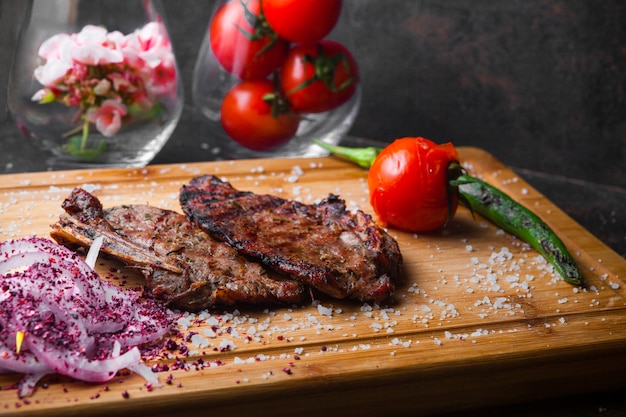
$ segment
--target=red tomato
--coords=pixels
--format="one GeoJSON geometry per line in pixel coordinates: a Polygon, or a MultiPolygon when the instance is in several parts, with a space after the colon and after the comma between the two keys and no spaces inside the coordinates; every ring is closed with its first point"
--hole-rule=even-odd
{"type": "Polygon", "coordinates": [[[448,193],[447,167],[450,163],[458,161],[459,157],[453,145],[449,143],[439,145],[427,139],[419,137],[398,139],[384,149],[376,158],[369,171],[368,180],[371,204],[382,223],[410,232],[426,232],[435,230],[443,226],[454,213],[458,204],[458,199],[455,193],[448,193]],[[449,214],[449,197],[452,204],[452,210],[449,214]]]}
{"type": "Polygon", "coordinates": [[[288,44],[284,39],[280,39],[270,28],[264,18],[259,17],[261,8],[260,0],[250,0],[246,3],[239,0],[233,0],[220,7],[213,17],[210,28],[210,43],[213,54],[226,71],[242,79],[261,79],[266,77],[281,64],[287,54],[288,44]]]}
{"type": "Polygon", "coordinates": [[[297,45],[291,49],[281,68],[281,89],[291,103],[294,108],[301,112],[313,113],[328,111],[338,107],[348,101],[355,92],[359,79],[358,66],[351,53],[340,43],[330,40],[323,40],[316,44],[297,45]]]}
{"type": "Polygon", "coordinates": [[[342,0],[262,0],[263,12],[270,26],[282,37],[292,42],[299,43],[314,43],[325,37],[333,28],[336,24],[340,15],[342,4],[342,0]]]}
{"type": "Polygon", "coordinates": [[[260,151],[270,150],[284,144],[295,135],[299,124],[299,117],[288,105],[284,99],[275,93],[273,83],[269,80],[245,80],[234,86],[224,97],[221,108],[221,123],[225,131],[231,138],[247,148],[260,151]]]}

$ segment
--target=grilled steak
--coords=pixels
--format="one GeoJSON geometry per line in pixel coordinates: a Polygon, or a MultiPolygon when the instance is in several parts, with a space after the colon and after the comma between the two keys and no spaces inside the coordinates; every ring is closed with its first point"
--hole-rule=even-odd
{"type": "Polygon", "coordinates": [[[296,278],[324,293],[337,298],[353,298],[363,301],[382,301],[388,298],[393,290],[393,281],[399,274],[402,258],[397,242],[382,229],[376,226],[370,216],[360,211],[353,213],[347,210],[344,201],[333,195],[318,204],[309,205],[272,196],[239,191],[230,184],[210,175],[206,175],[194,179],[180,190],[180,200],[183,210],[193,222],[213,236],[230,244],[242,254],[257,260],[266,266],[296,278]]]}
{"type": "Polygon", "coordinates": [[[217,304],[232,304],[236,302],[253,303],[300,302],[304,293],[304,286],[300,283],[266,271],[260,264],[249,261],[240,255],[231,247],[212,238],[200,229],[192,225],[184,215],[171,211],[145,205],[117,206],[104,211],[100,202],[95,196],[77,187],[63,203],[64,213],[52,228],[51,236],[57,241],[68,246],[90,246],[94,238],[99,235],[104,237],[103,251],[145,274],[148,289],[158,298],[177,308],[194,311],[204,309],[217,304]]]}

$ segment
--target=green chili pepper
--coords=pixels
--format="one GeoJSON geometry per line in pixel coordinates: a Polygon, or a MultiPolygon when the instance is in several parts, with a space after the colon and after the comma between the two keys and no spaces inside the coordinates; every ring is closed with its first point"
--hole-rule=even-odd
{"type": "MultiPolygon", "coordinates": [[[[555,269],[565,281],[574,285],[583,285],[583,277],[574,260],[561,240],[537,215],[514,200],[503,192],[479,179],[466,174],[459,164],[451,164],[449,168],[451,175],[449,179],[451,187],[458,193],[459,202],[471,210],[480,214],[504,230],[516,236],[527,243],[540,253],[555,269]]],[[[318,145],[328,150],[332,154],[348,160],[366,169],[370,167],[376,157],[383,149],[374,147],[356,148],[329,145],[315,140],[318,145]]]]}
{"type": "Polygon", "coordinates": [[[479,179],[466,174],[461,174],[453,183],[458,186],[459,201],[473,212],[477,212],[504,230],[518,237],[530,245],[548,260],[565,281],[575,285],[583,285],[583,277],[574,260],[559,237],[535,214],[498,189],[479,179]]]}

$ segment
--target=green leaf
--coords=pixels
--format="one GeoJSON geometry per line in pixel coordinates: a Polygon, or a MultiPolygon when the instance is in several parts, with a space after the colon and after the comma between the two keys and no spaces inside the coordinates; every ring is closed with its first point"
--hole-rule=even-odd
{"type": "Polygon", "coordinates": [[[63,147],[63,151],[68,154],[77,157],[81,158],[85,160],[92,160],[96,158],[106,150],[106,143],[105,139],[101,139],[97,147],[95,148],[83,148],[83,140],[82,136],[78,135],[70,138],[66,145],[63,147]]]}
{"type": "Polygon", "coordinates": [[[54,93],[49,89],[45,89],[45,92],[43,96],[40,100],[39,103],[41,104],[45,104],[52,103],[56,101],[56,97],[54,93]]]}
{"type": "Polygon", "coordinates": [[[137,104],[133,104],[128,107],[128,111],[130,116],[132,116],[132,121],[136,122],[154,119],[160,120],[164,118],[167,114],[167,109],[165,105],[157,101],[150,109],[144,109],[140,108],[137,104]]]}

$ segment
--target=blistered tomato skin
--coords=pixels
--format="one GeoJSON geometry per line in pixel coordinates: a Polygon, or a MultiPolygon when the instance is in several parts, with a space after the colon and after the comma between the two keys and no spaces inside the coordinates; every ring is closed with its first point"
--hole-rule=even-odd
{"type": "Polygon", "coordinates": [[[342,0],[263,0],[262,4],[265,17],[272,28],[277,32],[279,36],[295,43],[309,44],[317,42],[329,34],[336,24],[340,15],[342,4],[342,0]]]}
{"type": "Polygon", "coordinates": [[[245,6],[249,12],[258,18],[261,8],[260,0],[250,0],[246,3],[236,0],[224,4],[215,14],[210,25],[210,43],[213,54],[222,67],[228,72],[241,79],[262,79],[266,77],[283,62],[288,50],[288,42],[276,36],[263,19],[258,19],[253,27],[246,18],[245,6]]]}
{"type": "Polygon", "coordinates": [[[451,144],[438,145],[432,141],[422,138],[404,138],[397,140],[383,150],[376,158],[369,171],[368,182],[370,193],[370,202],[382,224],[411,232],[429,232],[441,228],[456,209],[458,202],[456,195],[449,195],[446,173],[449,164],[459,160],[457,152],[451,144]],[[453,211],[449,213],[448,198],[451,198],[453,211]]]}

